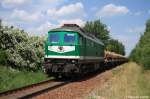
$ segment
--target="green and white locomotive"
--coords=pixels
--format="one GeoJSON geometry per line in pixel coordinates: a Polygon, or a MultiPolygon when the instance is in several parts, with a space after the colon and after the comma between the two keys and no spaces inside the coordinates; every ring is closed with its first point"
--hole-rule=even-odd
{"type": "Polygon", "coordinates": [[[51,76],[53,76],[57,78],[61,76],[62,77],[68,77],[76,75],[83,75],[88,73],[93,72],[101,68],[102,65],[104,61],[104,44],[98,39],[94,36],[88,33],[85,33],[83,29],[81,29],[78,25],[74,24],[63,24],[65,25],[59,28],[53,29],[48,32],[48,38],[46,43],[45,44],[45,63],[44,67],[47,74],[51,76]]]}

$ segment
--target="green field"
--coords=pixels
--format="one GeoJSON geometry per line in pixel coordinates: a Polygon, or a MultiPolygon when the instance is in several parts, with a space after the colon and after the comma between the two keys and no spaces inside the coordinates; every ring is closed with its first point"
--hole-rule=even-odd
{"type": "Polygon", "coordinates": [[[39,71],[40,72],[32,72],[24,71],[20,71],[10,68],[10,66],[6,66],[0,65],[0,92],[1,92],[12,89],[24,86],[35,83],[45,80],[49,79],[44,73],[39,71]]]}
{"type": "Polygon", "coordinates": [[[133,62],[129,62],[129,63],[124,64],[112,70],[112,73],[113,77],[100,88],[97,88],[95,92],[94,90],[89,97],[89,99],[98,99],[96,98],[101,97],[103,99],[128,99],[132,98],[141,99],[149,99],[150,97],[150,71],[143,71],[142,67],[133,62]]]}

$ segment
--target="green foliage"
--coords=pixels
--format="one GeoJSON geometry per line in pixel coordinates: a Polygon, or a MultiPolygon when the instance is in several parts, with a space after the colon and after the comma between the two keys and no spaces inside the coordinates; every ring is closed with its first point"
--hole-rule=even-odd
{"type": "Polygon", "coordinates": [[[91,21],[86,23],[83,29],[87,32],[90,33],[91,33],[96,36],[96,37],[100,39],[105,43],[106,43],[109,38],[109,31],[107,29],[106,25],[100,22],[100,20],[94,20],[96,21],[91,21]]]}
{"type": "Polygon", "coordinates": [[[143,69],[150,69],[150,20],[148,20],[146,24],[146,29],[144,33],[141,37],[138,43],[134,49],[132,51],[130,55],[130,59],[140,64],[145,68],[143,69]]]}
{"type": "Polygon", "coordinates": [[[7,53],[4,51],[0,49],[0,64],[4,64],[3,65],[7,64],[7,53]]]}
{"type": "Polygon", "coordinates": [[[112,52],[114,52],[120,54],[125,55],[125,49],[123,44],[117,40],[111,39],[112,40],[108,40],[108,45],[107,43],[106,49],[112,52]]]}
{"type": "Polygon", "coordinates": [[[7,26],[2,26],[1,24],[0,29],[0,54],[1,62],[4,62],[10,64],[12,67],[20,69],[25,69],[35,71],[41,69],[42,67],[41,68],[44,58],[44,39],[39,37],[29,37],[26,32],[17,28],[12,27],[14,26],[9,27],[7,26]],[[5,58],[6,57],[8,58],[5,58]]]}
{"type": "Polygon", "coordinates": [[[89,23],[89,21],[85,24],[84,28],[83,28],[86,32],[91,33],[104,42],[105,46],[106,49],[110,51],[115,52],[120,54],[125,55],[125,50],[124,45],[120,42],[116,40],[112,39],[110,39],[109,32],[107,29],[107,26],[104,24],[100,22],[102,21],[98,20],[94,20],[96,21],[90,21],[89,23]]]}
{"type": "Polygon", "coordinates": [[[0,92],[12,89],[21,87],[35,83],[43,81],[48,79],[47,75],[42,72],[38,71],[39,72],[33,72],[23,71],[19,71],[15,69],[12,69],[11,67],[4,65],[0,65],[0,92]]]}

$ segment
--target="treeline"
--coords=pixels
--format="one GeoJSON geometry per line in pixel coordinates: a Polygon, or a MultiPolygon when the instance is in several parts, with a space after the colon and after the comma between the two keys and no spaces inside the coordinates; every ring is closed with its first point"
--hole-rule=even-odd
{"type": "Polygon", "coordinates": [[[108,40],[108,43],[106,45],[106,50],[117,53],[123,55],[125,55],[125,48],[123,44],[117,40],[112,39],[108,40]]]}
{"type": "MultiPolygon", "coordinates": [[[[46,39],[45,37],[33,36],[28,36],[28,32],[27,34],[24,30],[21,30],[12,26],[5,26],[0,23],[0,64],[9,64],[7,65],[17,69],[23,70],[34,71],[41,70],[44,60],[44,42],[46,39]]],[[[84,27],[85,31],[92,33],[97,37],[101,39],[104,43],[107,50],[122,54],[123,55],[125,54],[124,50],[124,46],[119,41],[112,39],[110,39],[109,32],[107,29],[106,25],[100,22],[100,20],[96,20],[96,21],[87,22],[85,26],[84,27]]]]}
{"type": "Polygon", "coordinates": [[[21,70],[25,69],[26,70],[36,71],[40,69],[44,59],[44,49],[43,51],[44,43],[44,38],[42,37],[35,37],[37,36],[32,37],[28,36],[28,34],[22,30],[21,30],[17,28],[12,27],[14,26],[7,27],[9,26],[3,26],[0,22],[0,64],[8,64],[8,65],[21,70]]]}
{"type": "Polygon", "coordinates": [[[132,51],[130,55],[130,59],[136,62],[144,67],[144,69],[150,69],[150,20],[148,20],[146,24],[146,28],[144,33],[141,37],[138,43],[134,49],[132,51]]]}
{"type": "Polygon", "coordinates": [[[104,24],[99,20],[94,20],[96,21],[90,21],[86,22],[86,23],[83,29],[87,32],[90,33],[91,33],[96,36],[96,37],[100,39],[104,42],[105,46],[105,49],[119,54],[125,55],[125,48],[123,44],[117,40],[111,38],[109,34],[109,32],[106,25],[104,24]]]}

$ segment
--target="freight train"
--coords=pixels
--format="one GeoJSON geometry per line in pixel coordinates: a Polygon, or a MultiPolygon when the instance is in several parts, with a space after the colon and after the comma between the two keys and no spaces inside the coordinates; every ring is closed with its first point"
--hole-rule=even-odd
{"type": "Polygon", "coordinates": [[[104,68],[104,64],[108,64],[112,63],[114,64],[118,63],[122,63],[126,61],[126,59],[125,57],[118,54],[113,53],[106,51],[104,51],[104,44],[101,40],[97,38],[93,35],[91,33],[87,33],[81,28],[78,25],[74,24],[64,24],[62,27],[50,30],[49,32],[48,30],[48,38],[46,43],[45,44],[45,49],[44,68],[45,72],[50,76],[53,76],[57,78],[62,77],[67,77],[74,76],[79,75],[77,76],[83,75],[94,72],[102,68],[104,68]]]}

